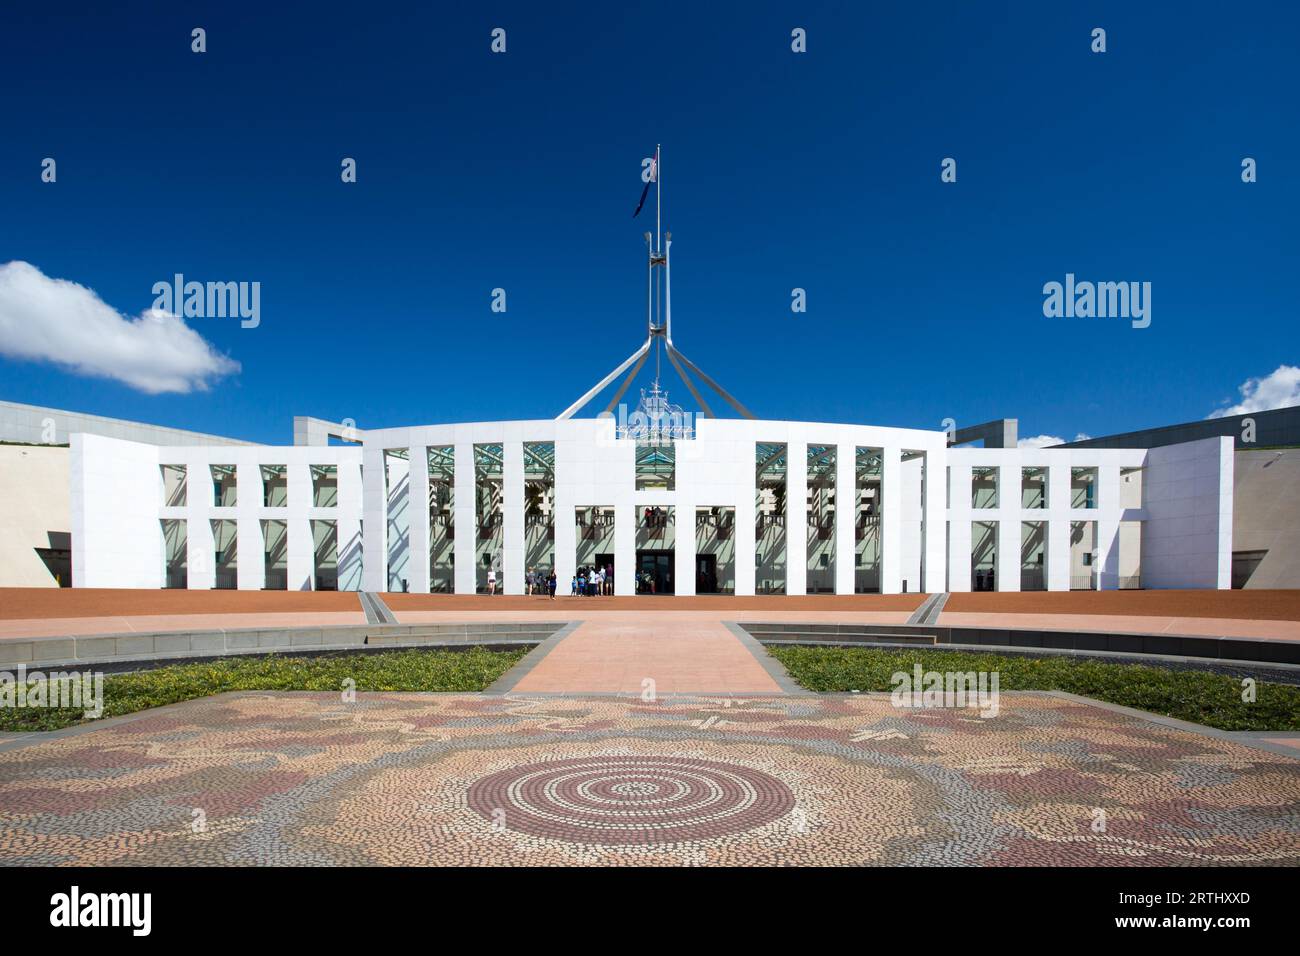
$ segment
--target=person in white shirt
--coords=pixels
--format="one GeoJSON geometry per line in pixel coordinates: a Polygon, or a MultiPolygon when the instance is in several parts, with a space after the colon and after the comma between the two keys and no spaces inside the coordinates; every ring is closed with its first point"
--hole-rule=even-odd
{"type": "Polygon", "coordinates": [[[497,580],[495,568],[490,568],[487,581],[488,585],[488,592],[490,596],[495,594],[497,580]]]}

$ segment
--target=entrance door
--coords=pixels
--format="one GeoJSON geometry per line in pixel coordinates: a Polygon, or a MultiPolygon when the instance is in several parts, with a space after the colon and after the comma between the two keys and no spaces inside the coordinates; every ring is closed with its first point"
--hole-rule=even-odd
{"type": "Polygon", "coordinates": [[[670,550],[638,550],[637,555],[638,580],[636,590],[638,594],[674,594],[674,552],[670,550]]]}
{"type": "Polygon", "coordinates": [[[718,593],[716,565],[716,555],[709,554],[707,555],[697,555],[696,562],[696,594],[711,594],[718,593]]]}
{"type": "Polygon", "coordinates": [[[614,555],[610,553],[597,553],[595,556],[595,565],[597,569],[603,569],[607,571],[606,587],[605,593],[611,595],[615,593],[614,586],[613,570],[614,566],[614,555]]]}

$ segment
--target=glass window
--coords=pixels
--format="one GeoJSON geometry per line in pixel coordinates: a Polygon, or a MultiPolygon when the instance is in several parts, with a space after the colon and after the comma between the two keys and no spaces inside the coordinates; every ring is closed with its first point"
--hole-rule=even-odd
{"type": "Polygon", "coordinates": [[[1022,475],[1021,489],[1022,493],[1021,508],[1026,509],[1046,509],[1048,498],[1047,492],[1048,470],[1043,467],[1025,467],[1021,469],[1022,475]]]}
{"type": "Polygon", "coordinates": [[[319,508],[337,507],[338,482],[337,475],[337,465],[330,465],[311,465],[311,471],[313,486],[313,506],[319,508]]]}
{"type": "Polygon", "coordinates": [[[986,509],[998,507],[998,467],[977,467],[972,469],[972,479],[971,500],[973,509],[986,509]]]}
{"type": "Polygon", "coordinates": [[[210,471],[213,484],[214,507],[234,507],[237,503],[237,489],[236,466],[232,465],[210,465],[210,471]]]}
{"type": "Polygon", "coordinates": [[[1071,507],[1075,509],[1095,509],[1097,505],[1098,468],[1094,467],[1077,467],[1071,469],[1071,507]]]}

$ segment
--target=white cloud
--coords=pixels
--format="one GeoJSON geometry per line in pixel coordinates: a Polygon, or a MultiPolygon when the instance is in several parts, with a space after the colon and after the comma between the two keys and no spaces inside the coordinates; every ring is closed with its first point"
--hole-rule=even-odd
{"type": "MultiPolygon", "coordinates": [[[[1066,439],[1057,436],[1045,435],[1040,435],[1018,440],[1017,447],[1024,448],[1042,448],[1066,443],[1066,439]]],[[[1084,433],[1077,433],[1073,441],[1077,442],[1088,440],[1091,436],[1084,433]]]]}
{"type": "Polygon", "coordinates": [[[1237,389],[1243,399],[1238,404],[1216,410],[1207,417],[1212,419],[1300,405],[1300,367],[1282,365],[1266,377],[1249,379],[1237,389]]]}
{"type": "Polygon", "coordinates": [[[239,371],[239,363],[220,353],[179,317],[151,308],[136,318],[129,318],[104,302],[94,291],[71,281],[46,277],[38,268],[21,260],[0,265],[0,355],[21,360],[55,363],[81,375],[114,379],[149,394],[206,390],[212,380],[239,371]]]}

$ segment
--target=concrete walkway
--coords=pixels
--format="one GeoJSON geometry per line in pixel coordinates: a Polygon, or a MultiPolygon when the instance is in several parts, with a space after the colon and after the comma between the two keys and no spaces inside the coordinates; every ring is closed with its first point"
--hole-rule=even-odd
{"type": "Polygon", "coordinates": [[[1300,622],[1281,620],[1247,620],[1231,618],[1193,617],[1171,617],[1143,615],[1047,613],[1000,613],[958,612],[943,610],[936,623],[943,626],[957,627],[1092,631],[1118,633],[1165,634],[1187,636],[1236,637],[1254,639],[1292,641],[1300,640],[1300,622]]]}
{"type": "Polygon", "coordinates": [[[193,614],[74,617],[0,620],[0,640],[39,637],[76,637],[107,634],[174,632],[217,630],[299,628],[357,625],[367,623],[366,613],[359,609],[346,612],[230,613],[197,613],[193,614]]]}

